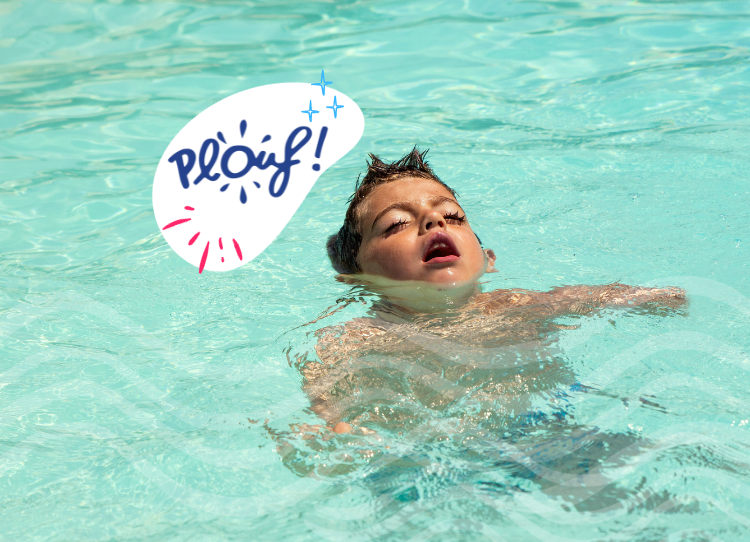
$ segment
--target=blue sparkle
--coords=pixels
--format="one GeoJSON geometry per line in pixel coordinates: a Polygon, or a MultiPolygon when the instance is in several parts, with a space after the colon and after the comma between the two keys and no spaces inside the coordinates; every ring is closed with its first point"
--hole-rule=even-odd
{"type": "Polygon", "coordinates": [[[337,105],[336,95],[335,97],[334,95],[333,105],[331,106],[326,106],[326,108],[332,109],[334,114],[334,118],[337,118],[337,109],[345,107],[342,105],[337,105]]]}
{"type": "Polygon", "coordinates": [[[315,83],[310,85],[315,86],[320,86],[322,90],[322,95],[325,96],[325,91],[326,85],[333,83],[329,81],[325,81],[324,70],[322,70],[321,73],[321,78],[320,83],[315,83]]]}
{"type": "Polygon", "coordinates": [[[312,115],[315,113],[319,113],[319,111],[315,110],[312,109],[312,104],[310,99],[308,110],[302,110],[301,112],[309,115],[309,121],[312,122],[312,115]]]}

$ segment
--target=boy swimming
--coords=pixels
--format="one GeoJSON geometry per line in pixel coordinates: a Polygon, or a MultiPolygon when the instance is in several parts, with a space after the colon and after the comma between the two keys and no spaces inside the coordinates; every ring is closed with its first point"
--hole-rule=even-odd
{"type": "Polygon", "coordinates": [[[384,428],[413,426],[420,410],[427,409],[482,424],[491,419],[502,425],[504,416],[526,410],[534,393],[557,388],[561,382],[575,383],[574,375],[553,355],[555,332],[563,327],[553,321],[563,315],[583,315],[604,307],[676,308],[686,302],[684,291],[676,288],[646,288],[617,284],[559,287],[547,292],[511,289],[481,293],[478,281],[484,273],[495,271],[496,257],[493,251],[483,248],[453,190],[437,177],[416,148],[396,162],[386,163],[371,153],[366,176],[358,182],[341,229],[327,241],[328,255],[341,280],[362,285],[381,296],[368,318],[357,318],[340,327],[320,330],[316,352],[320,360],[301,360],[305,390],[311,398],[314,411],[328,422],[338,434],[366,423],[384,428]]]}

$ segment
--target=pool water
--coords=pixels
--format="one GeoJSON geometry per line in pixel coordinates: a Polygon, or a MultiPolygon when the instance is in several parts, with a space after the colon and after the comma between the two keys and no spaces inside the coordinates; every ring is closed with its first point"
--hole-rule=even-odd
{"type": "MultiPolygon", "coordinates": [[[[614,2],[453,1],[241,2],[27,1],[0,4],[0,509],[0,540],[531,540],[554,541],[748,540],[750,536],[750,257],[750,162],[750,3],[706,1],[614,2]],[[686,311],[608,310],[556,320],[561,328],[527,349],[511,341],[500,351],[486,349],[501,390],[515,382],[514,367],[527,367],[543,385],[523,391],[523,404],[479,397],[480,381],[462,402],[435,409],[408,392],[381,404],[403,416],[373,421],[370,434],[331,436],[309,428],[322,422],[303,390],[302,360],[315,361],[316,331],[367,315],[375,296],[335,280],[323,244],[343,219],[347,199],[370,151],[395,160],[417,143],[439,176],[456,189],[478,235],[497,254],[499,272],[488,276],[483,288],[549,289],[560,285],[619,283],[685,287],[690,301],[686,311]],[[357,101],[367,121],[364,136],[351,153],[323,174],[287,228],[256,260],[231,273],[199,273],[171,251],[156,227],[150,192],[156,165],[171,138],[197,113],[228,95],[260,84],[318,81],[322,68],[333,87],[357,101]]],[[[402,358],[393,378],[420,379],[416,359],[402,358]]],[[[460,359],[462,345],[439,352],[442,360],[460,359]]],[[[432,340],[429,326],[419,330],[421,343],[432,340]]]]}

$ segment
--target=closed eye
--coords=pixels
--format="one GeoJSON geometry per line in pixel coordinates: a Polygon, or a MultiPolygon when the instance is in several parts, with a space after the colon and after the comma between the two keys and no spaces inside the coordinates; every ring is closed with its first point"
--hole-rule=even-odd
{"type": "Polygon", "coordinates": [[[385,234],[386,233],[397,231],[397,228],[403,225],[406,225],[407,223],[408,222],[403,219],[399,219],[398,221],[394,223],[385,230],[385,234]]]}
{"type": "Polygon", "coordinates": [[[454,213],[445,214],[444,217],[446,221],[451,221],[460,224],[464,223],[466,219],[465,215],[461,216],[458,212],[454,212],[454,213]]]}

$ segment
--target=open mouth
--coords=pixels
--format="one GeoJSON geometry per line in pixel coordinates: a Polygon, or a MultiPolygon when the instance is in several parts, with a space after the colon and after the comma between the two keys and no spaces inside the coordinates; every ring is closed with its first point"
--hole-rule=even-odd
{"type": "Polygon", "coordinates": [[[430,237],[425,251],[423,257],[423,262],[431,264],[451,262],[459,259],[460,255],[451,237],[444,233],[439,232],[434,234],[430,237]]]}

